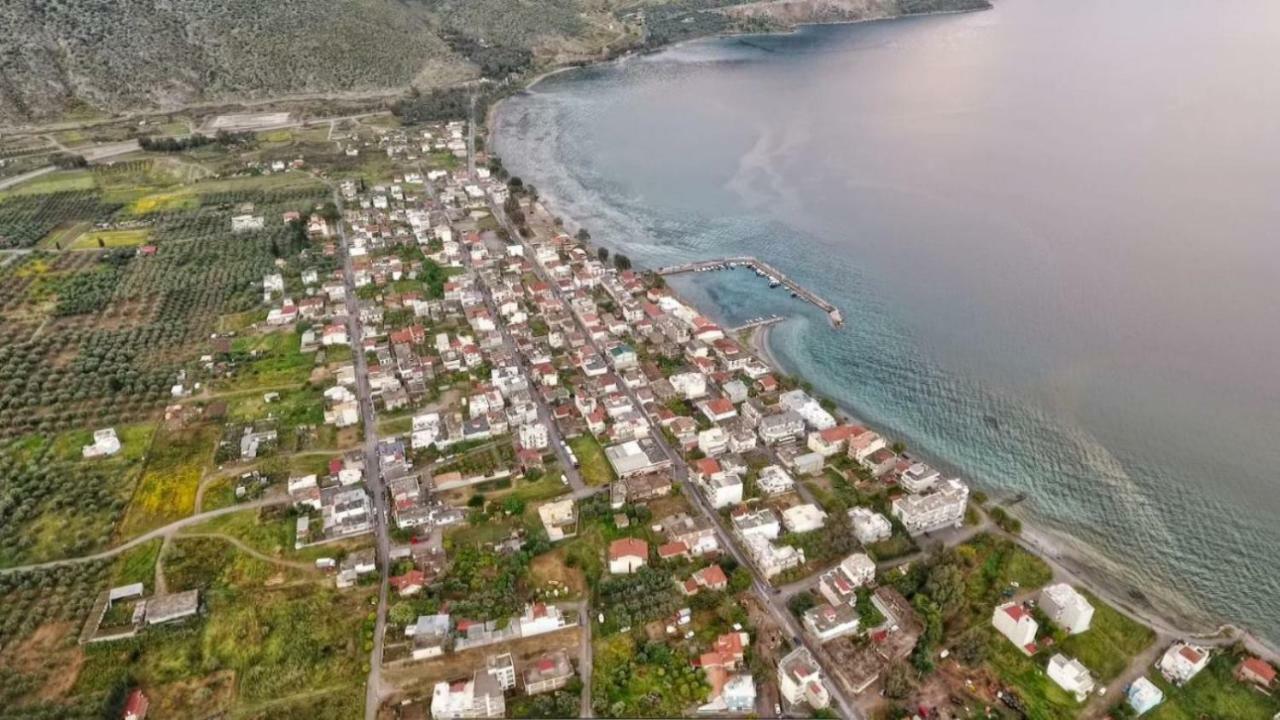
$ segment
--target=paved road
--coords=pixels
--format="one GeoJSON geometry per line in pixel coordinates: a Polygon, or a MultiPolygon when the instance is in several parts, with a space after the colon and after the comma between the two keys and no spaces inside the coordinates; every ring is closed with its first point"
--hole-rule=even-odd
{"type": "MultiPolygon", "coordinates": [[[[767,608],[781,627],[786,629],[794,642],[804,644],[821,664],[825,656],[821,651],[821,646],[806,636],[798,622],[786,607],[785,602],[772,588],[765,577],[733,540],[724,523],[689,477],[688,468],[682,457],[671,448],[632,389],[624,386],[627,395],[644,416],[651,429],[650,434],[664,453],[672,462],[673,474],[697,509],[714,524],[720,544],[731,553],[740,566],[749,569],[753,576],[753,590],[763,598],[767,608]]],[[[848,698],[829,669],[824,668],[827,678],[826,684],[837,709],[842,717],[864,720],[864,715],[848,698]]],[[[525,246],[527,257],[534,257],[533,251],[512,225],[501,208],[491,204],[492,212],[509,234],[525,246]]],[[[558,287],[538,263],[532,262],[535,272],[559,295],[558,287]]],[[[575,316],[575,321],[579,324],[593,349],[604,358],[603,349],[581,325],[581,319],[575,316]]],[[[566,307],[570,307],[565,298],[559,297],[566,307]]]]}
{"type": "Polygon", "coordinates": [[[250,509],[289,504],[293,501],[287,496],[275,496],[193,515],[148,532],[113,548],[102,552],[78,557],[0,569],[0,575],[30,570],[49,568],[111,558],[133,548],[158,538],[171,537],[181,529],[193,525],[224,515],[250,509]]]}
{"type": "MultiPolygon", "coordinates": [[[[363,344],[363,332],[354,277],[354,269],[344,219],[337,223],[340,242],[343,253],[343,274],[349,338],[356,371],[356,393],[364,429],[365,476],[372,498],[376,552],[380,572],[378,601],[369,676],[367,682],[365,720],[374,720],[384,695],[381,674],[387,611],[390,543],[387,525],[387,504],[385,500],[385,487],[379,466],[377,425],[363,344]]],[[[333,200],[339,212],[343,212],[343,199],[335,187],[333,191],[333,200]]]]}
{"type": "Polygon", "coordinates": [[[579,607],[580,644],[579,659],[579,674],[582,684],[580,704],[580,718],[593,718],[594,714],[591,700],[592,696],[593,653],[592,638],[592,624],[591,611],[588,602],[584,600],[579,607]]]}

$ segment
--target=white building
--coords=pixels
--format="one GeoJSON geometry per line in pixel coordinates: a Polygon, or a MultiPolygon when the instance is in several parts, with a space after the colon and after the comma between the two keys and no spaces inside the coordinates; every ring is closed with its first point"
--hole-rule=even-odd
{"type": "Polygon", "coordinates": [[[698,449],[705,455],[709,457],[715,457],[728,452],[729,436],[724,429],[717,426],[698,433],[698,449]]]}
{"type": "Polygon", "coordinates": [[[647,564],[648,556],[648,546],[645,541],[637,538],[622,538],[611,543],[608,548],[608,557],[610,574],[630,574],[647,564]]]}
{"type": "Polygon", "coordinates": [[[738,513],[732,516],[732,522],[736,532],[745,539],[753,537],[761,537],[769,539],[776,539],[780,533],[781,527],[776,514],[769,508],[765,507],[754,511],[738,513]]]}
{"type": "Polygon", "coordinates": [[[576,535],[577,523],[575,500],[571,496],[562,500],[546,503],[538,507],[539,516],[551,542],[555,542],[576,535]]]}
{"type": "Polygon", "coordinates": [[[739,504],[743,501],[743,485],[740,479],[736,474],[720,472],[704,477],[701,483],[709,501],[713,507],[717,509],[739,504]]]}
{"type": "Polygon", "coordinates": [[[749,713],[754,710],[756,699],[756,689],[752,675],[748,673],[744,673],[732,676],[723,687],[722,698],[726,712],[738,714],[749,713]]]}
{"type": "Polygon", "coordinates": [[[797,648],[783,658],[778,665],[779,688],[783,697],[792,705],[806,703],[816,710],[827,707],[830,702],[830,696],[824,685],[820,667],[807,648],[802,646],[797,648]]]}
{"type": "Polygon", "coordinates": [[[520,446],[526,449],[541,450],[546,449],[549,445],[549,440],[547,427],[539,423],[530,423],[519,426],[518,435],[520,446]]]}
{"type": "Polygon", "coordinates": [[[1084,632],[1089,629],[1094,612],[1094,608],[1084,596],[1065,583],[1060,583],[1043,588],[1040,594],[1040,605],[1049,618],[1057,625],[1073,635],[1084,632]]]}
{"type": "Polygon", "coordinates": [[[788,531],[796,533],[810,532],[822,528],[825,524],[827,514],[814,503],[797,505],[786,509],[782,512],[783,523],[788,531]]]}
{"type": "Polygon", "coordinates": [[[499,718],[505,716],[505,701],[502,689],[497,679],[486,671],[477,671],[471,680],[461,681],[452,683],[440,682],[434,686],[431,708],[432,717],[438,720],[444,720],[454,718],[499,718]]]}
{"type": "Polygon", "coordinates": [[[1166,680],[1175,685],[1185,684],[1207,666],[1211,655],[1207,649],[1179,641],[1168,648],[1158,663],[1158,668],[1166,680]]]}
{"type": "Polygon", "coordinates": [[[946,479],[931,493],[918,495],[912,494],[895,498],[892,504],[892,512],[903,524],[909,532],[914,535],[950,526],[958,526],[963,522],[969,493],[968,487],[957,479],[946,479]]]}
{"type": "Polygon", "coordinates": [[[765,537],[753,535],[745,538],[746,549],[753,559],[755,563],[766,577],[771,577],[786,570],[802,565],[805,561],[803,550],[787,545],[775,544],[765,537]]]}
{"type": "Polygon", "coordinates": [[[856,507],[849,510],[848,512],[855,535],[861,544],[866,545],[889,539],[892,534],[892,525],[886,517],[868,508],[862,507],[856,507]]]}
{"type": "Polygon", "coordinates": [[[900,474],[898,484],[909,492],[917,494],[922,493],[934,487],[941,478],[939,472],[927,464],[916,462],[900,474]]]}
{"type": "Polygon", "coordinates": [[[1038,629],[1038,624],[1031,615],[1021,604],[1011,602],[997,606],[993,612],[992,623],[996,630],[1002,634],[1025,653],[1031,654],[1038,629]]]}
{"type": "Polygon", "coordinates": [[[707,391],[706,376],[697,372],[673,374],[668,380],[672,387],[687,400],[693,400],[705,396],[707,391]]]}
{"type": "Polygon", "coordinates": [[[1082,702],[1093,690],[1095,685],[1094,680],[1088,669],[1076,659],[1069,658],[1058,652],[1049,660],[1047,671],[1050,678],[1066,691],[1074,695],[1078,703],[1082,702]]]}
{"type": "Polygon", "coordinates": [[[82,456],[86,459],[115,455],[122,447],[114,428],[105,428],[94,432],[94,443],[82,447],[82,456]]]}
{"type": "Polygon", "coordinates": [[[800,389],[796,389],[779,395],[779,404],[799,414],[809,426],[816,430],[825,430],[833,427],[837,424],[835,418],[821,406],[819,402],[800,389]]]}
{"type": "Polygon", "coordinates": [[[245,214],[231,217],[231,232],[238,233],[263,229],[265,224],[264,217],[245,214]]]}
{"type": "Polygon", "coordinates": [[[1127,702],[1137,715],[1141,716],[1161,703],[1164,699],[1163,692],[1153,683],[1145,677],[1140,677],[1131,684],[1126,694],[1127,702]]]}
{"type": "Polygon", "coordinates": [[[803,622],[807,630],[821,642],[825,643],[833,639],[855,633],[859,630],[860,618],[858,611],[854,606],[846,604],[835,605],[828,603],[822,603],[806,611],[803,616],[803,622]]]}
{"type": "Polygon", "coordinates": [[[795,485],[794,479],[781,467],[777,465],[770,465],[761,469],[757,481],[757,486],[765,495],[772,496],[781,494],[791,491],[795,485]]]}

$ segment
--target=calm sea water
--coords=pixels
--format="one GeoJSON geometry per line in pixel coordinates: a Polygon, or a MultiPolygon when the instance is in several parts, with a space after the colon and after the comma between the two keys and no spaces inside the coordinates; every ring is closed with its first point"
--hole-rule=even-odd
{"type": "Polygon", "coordinates": [[[837,332],[816,312],[743,271],[684,276],[677,286],[731,323],[779,311],[792,317],[772,334],[772,347],[783,363],[849,408],[995,493],[1027,493],[1021,508],[1094,571],[1143,589],[1159,610],[1205,621],[1230,619],[1280,642],[1280,179],[1280,4],[1269,0],[1000,0],[992,12],[805,29],[795,34],[707,40],[650,56],[554,76],[499,109],[495,142],[507,165],[599,240],[647,266],[743,253],[761,256],[840,306],[849,322],[837,332]]]}

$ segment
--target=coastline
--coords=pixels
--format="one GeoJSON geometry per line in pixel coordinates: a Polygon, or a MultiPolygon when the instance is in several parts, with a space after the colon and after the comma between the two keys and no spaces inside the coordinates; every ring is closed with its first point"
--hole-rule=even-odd
{"type": "MultiPolygon", "coordinates": [[[[1241,642],[1252,652],[1274,663],[1280,663],[1280,650],[1254,635],[1249,629],[1224,620],[1226,613],[1215,610],[1206,611],[1203,619],[1165,612],[1140,599],[1142,589],[1099,570],[1086,555],[1072,550],[1073,538],[1036,523],[1015,508],[1011,513],[1024,523],[1021,535],[1010,535],[992,527],[987,531],[1005,535],[1050,565],[1056,579],[1084,588],[1125,615],[1149,627],[1157,633],[1157,643],[1166,643],[1179,638],[1194,640],[1213,647],[1241,642]]],[[[526,92],[544,80],[571,70],[620,62],[633,56],[651,54],[714,38],[795,34],[807,26],[832,25],[854,25],[928,15],[957,14],[975,12],[985,8],[941,11],[843,21],[798,23],[788,28],[764,32],[726,32],[693,37],[655,48],[627,51],[595,62],[552,68],[533,77],[516,92],[526,92]]],[[[752,328],[743,342],[751,351],[778,373],[789,374],[771,346],[772,326],[752,328]]],[[[485,120],[486,147],[495,148],[496,117],[504,97],[488,107],[485,120]]],[[[842,420],[866,425],[845,407],[838,407],[842,420]]],[[[672,288],[671,293],[687,304],[705,313],[710,309],[687,300],[672,288]]],[[[549,213],[557,198],[544,195],[540,202],[549,213]]],[[[944,458],[936,459],[912,452],[944,468],[949,464],[944,458]]],[[[567,227],[577,227],[572,217],[561,216],[567,227]]],[[[980,487],[985,484],[982,479],[970,477],[969,482],[980,487]]],[[[987,502],[987,508],[999,505],[994,499],[987,502]]]]}

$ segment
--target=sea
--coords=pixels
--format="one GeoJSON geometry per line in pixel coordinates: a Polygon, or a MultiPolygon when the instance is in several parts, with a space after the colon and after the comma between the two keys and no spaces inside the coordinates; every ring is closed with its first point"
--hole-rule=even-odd
{"type": "Polygon", "coordinates": [[[1280,646],[1280,72],[1280,3],[1268,0],[998,0],[992,11],[801,28],[793,33],[714,38],[553,75],[498,106],[491,142],[511,172],[533,186],[570,228],[586,227],[594,241],[646,268],[735,255],[756,255],[839,307],[847,322],[836,330],[823,313],[743,269],[672,276],[672,286],[728,326],[776,313],[786,317],[768,336],[772,356],[857,416],[1013,507],[1046,547],[1136,604],[1197,628],[1231,621],[1280,646]]]}

